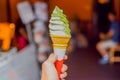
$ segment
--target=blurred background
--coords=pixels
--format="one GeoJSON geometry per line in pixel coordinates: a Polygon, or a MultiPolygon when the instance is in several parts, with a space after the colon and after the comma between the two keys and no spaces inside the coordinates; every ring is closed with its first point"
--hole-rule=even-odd
{"type": "Polygon", "coordinates": [[[69,67],[67,80],[120,80],[120,75],[119,77],[120,71],[120,44],[119,46],[120,38],[120,32],[119,34],[120,26],[120,0],[0,0],[0,80],[38,80],[40,79],[41,71],[41,65],[47,58],[52,51],[52,45],[51,40],[49,36],[49,28],[48,26],[50,17],[52,12],[56,5],[63,9],[64,13],[69,21],[71,32],[72,37],[71,39],[66,53],[69,57],[69,59],[65,62],[68,66],[69,67]],[[107,58],[105,57],[103,53],[109,53],[107,58]],[[110,41],[117,36],[117,41],[110,41]],[[98,59],[102,59],[102,61],[100,60],[98,59]],[[114,46],[112,45],[115,44],[114,46]]]}

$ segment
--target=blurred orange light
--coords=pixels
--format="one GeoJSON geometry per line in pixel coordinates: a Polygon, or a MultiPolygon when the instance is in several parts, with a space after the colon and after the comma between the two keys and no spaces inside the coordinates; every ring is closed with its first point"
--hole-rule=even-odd
{"type": "Polygon", "coordinates": [[[109,2],[109,0],[98,0],[99,3],[104,4],[109,2]]]}

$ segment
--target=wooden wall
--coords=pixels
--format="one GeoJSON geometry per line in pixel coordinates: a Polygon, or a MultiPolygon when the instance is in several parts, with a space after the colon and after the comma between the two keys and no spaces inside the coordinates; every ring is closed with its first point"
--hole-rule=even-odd
{"type": "MultiPolygon", "coordinates": [[[[95,0],[49,0],[49,7],[50,13],[51,13],[56,5],[57,5],[64,10],[64,12],[68,17],[70,19],[77,15],[81,20],[88,20],[88,21],[92,19],[92,14],[93,10],[92,12],[93,6],[92,8],[93,4],[93,1],[95,0]]],[[[16,7],[17,3],[24,1],[26,0],[9,0],[10,2],[11,18],[12,22],[15,22],[19,16],[18,17],[18,13],[16,7]]],[[[0,0],[0,22],[4,22],[7,21],[7,5],[6,1],[8,0],[0,0]]],[[[115,9],[117,13],[117,17],[119,18],[118,14],[119,15],[120,14],[119,11],[120,4],[120,0],[114,0],[115,1],[114,3],[115,5],[115,9]]],[[[37,0],[29,0],[32,2],[33,2],[37,0]]],[[[39,1],[43,1],[45,0],[41,0],[39,1]]]]}
{"type": "Polygon", "coordinates": [[[92,9],[93,1],[94,0],[50,0],[50,14],[52,12],[54,7],[57,5],[62,9],[63,9],[65,14],[67,15],[69,19],[77,15],[81,20],[91,20],[92,16],[91,17],[92,13],[92,11],[93,7],[92,9]]]}
{"type": "MultiPolygon", "coordinates": [[[[70,18],[75,15],[76,15],[82,20],[91,20],[92,19],[92,15],[91,17],[93,10],[92,11],[93,7],[93,4],[94,0],[50,0],[50,14],[56,5],[57,5],[64,10],[65,14],[69,17],[67,18],[70,18]]],[[[120,0],[114,0],[115,9],[117,13],[117,17],[119,18],[118,14],[119,16],[120,14],[120,0]]]]}
{"type": "Polygon", "coordinates": [[[6,22],[7,20],[7,0],[0,0],[0,22],[6,22]]]}
{"type": "Polygon", "coordinates": [[[117,19],[120,20],[120,0],[114,0],[115,10],[117,14],[117,19]]]}
{"type": "Polygon", "coordinates": [[[16,6],[19,2],[26,1],[24,0],[10,0],[10,4],[11,12],[11,18],[12,22],[16,22],[16,21],[18,18],[19,17],[16,6]]]}

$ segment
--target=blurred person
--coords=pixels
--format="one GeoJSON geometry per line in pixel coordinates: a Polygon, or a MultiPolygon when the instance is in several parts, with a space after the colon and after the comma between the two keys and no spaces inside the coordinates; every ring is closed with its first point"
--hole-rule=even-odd
{"type": "Polygon", "coordinates": [[[77,18],[76,18],[72,20],[70,24],[70,26],[72,33],[72,38],[73,46],[78,47],[79,47],[82,48],[80,47],[84,48],[88,46],[88,42],[86,38],[82,32],[81,33],[82,30],[80,28],[80,20],[77,18]]]}
{"type": "Polygon", "coordinates": [[[107,18],[108,13],[112,10],[114,10],[114,8],[113,1],[115,0],[96,0],[97,2],[96,6],[95,6],[98,17],[98,28],[99,32],[103,32],[104,33],[108,32],[109,27],[108,27],[110,23],[108,17],[107,18]]]}
{"type": "MultiPolygon", "coordinates": [[[[55,63],[57,59],[57,56],[55,54],[51,54],[47,60],[42,64],[42,73],[41,80],[58,80],[58,75],[55,67],[55,63]]],[[[67,76],[67,72],[66,72],[68,68],[67,65],[63,64],[63,66],[61,70],[62,74],[61,72],[60,78],[61,80],[65,80],[65,79],[67,76]]],[[[65,56],[64,59],[65,61],[67,58],[67,56],[65,56]]]]}
{"type": "Polygon", "coordinates": [[[20,50],[26,47],[28,43],[27,33],[26,32],[25,25],[23,25],[20,19],[18,19],[16,24],[16,28],[15,33],[16,31],[16,38],[18,50],[20,50]]]}
{"type": "Polygon", "coordinates": [[[77,43],[76,42],[76,36],[78,32],[78,30],[77,30],[75,22],[72,20],[71,19],[70,24],[71,31],[72,39],[71,37],[70,43],[73,47],[73,50],[75,48],[77,43]]]}
{"type": "Polygon", "coordinates": [[[88,47],[88,42],[86,38],[83,34],[79,33],[77,36],[78,46],[84,48],[88,47]]]}
{"type": "Polygon", "coordinates": [[[116,47],[118,43],[119,35],[119,26],[116,20],[116,14],[114,12],[110,12],[108,15],[108,18],[111,23],[110,22],[110,27],[109,31],[105,34],[104,33],[100,33],[100,36],[99,36],[101,40],[101,41],[97,43],[96,47],[98,51],[101,55],[102,57],[99,61],[100,64],[104,64],[108,63],[109,57],[109,52],[106,50],[113,47],[116,47]]]}

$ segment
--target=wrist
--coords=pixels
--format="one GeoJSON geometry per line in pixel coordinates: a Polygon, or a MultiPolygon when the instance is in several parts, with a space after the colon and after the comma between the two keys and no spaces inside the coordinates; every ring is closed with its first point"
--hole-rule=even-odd
{"type": "Polygon", "coordinates": [[[45,76],[44,77],[44,73],[43,75],[42,73],[41,80],[47,80],[45,76]]]}

